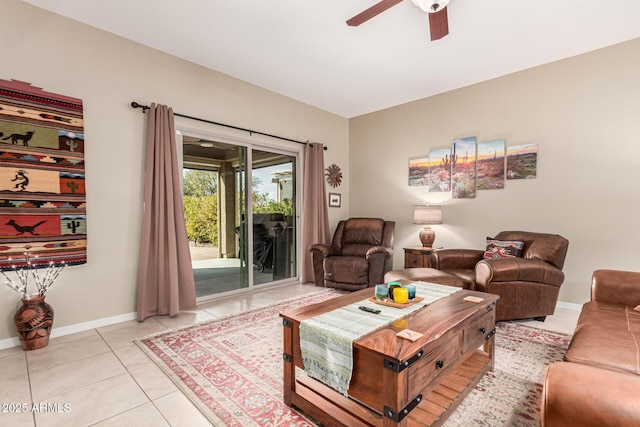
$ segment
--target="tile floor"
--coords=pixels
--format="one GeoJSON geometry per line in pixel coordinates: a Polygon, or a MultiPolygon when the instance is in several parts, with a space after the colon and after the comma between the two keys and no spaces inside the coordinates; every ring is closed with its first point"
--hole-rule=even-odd
{"type": "MultiPolygon", "coordinates": [[[[184,313],[175,318],[161,316],[150,318],[143,322],[131,321],[52,339],[46,348],[25,353],[20,347],[0,350],[0,426],[56,426],[73,427],[96,426],[134,426],[138,427],[173,426],[210,426],[208,422],[195,407],[161,371],[131,340],[161,331],[242,312],[249,309],[267,305],[287,297],[305,294],[319,289],[311,285],[296,284],[283,287],[260,290],[251,293],[200,304],[196,311],[184,313]],[[27,412],[16,412],[25,407],[27,412]]],[[[555,316],[549,316],[545,322],[525,321],[530,325],[571,334],[577,321],[578,312],[557,308],[555,316]]]]}

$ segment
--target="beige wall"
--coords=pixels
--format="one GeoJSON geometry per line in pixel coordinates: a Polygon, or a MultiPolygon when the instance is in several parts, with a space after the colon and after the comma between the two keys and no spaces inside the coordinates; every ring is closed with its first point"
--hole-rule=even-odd
{"type": "MultiPolygon", "coordinates": [[[[301,140],[319,141],[329,146],[324,164],[335,163],[343,169],[344,183],[334,191],[342,193],[342,207],[329,209],[331,226],[346,216],[379,216],[397,221],[395,267],[402,267],[402,246],[416,246],[419,227],[411,223],[413,204],[443,201],[446,224],[437,227],[437,245],[452,247],[482,247],[484,237],[510,227],[564,234],[571,242],[565,270],[567,277],[560,300],[579,304],[588,298],[590,273],[597,268],[637,269],[639,228],[636,221],[639,202],[640,136],[640,39],[634,41],[387,110],[348,120],[25,4],[18,0],[4,0],[0,40],[0,78],[27,81],[48,91],[84,99],[87,168],[89,259],[87,265],[66,270],[46,297],[56,310],[55,328],[60,328],[129,314],[135,310],[135,285],[140,229],[145,115],[129,107],[130,101],[166,103],[176,111],[301,140]],[[475,200],[443,200],[421,189],[407,186],[407,158],[427,153],[429,147],[446,146],[454,137],[477,136],[479,141],[505,137],[510,145],[536,141],[539,145],[538,179],[527,181],[509,181],[505,190],[481,191],[475,200]]],[[[0,286],[0,342],[14,336],[12,318],[18,295],[6,286],[0,286]]],[[[177,118],[177,125],[210,134],[219,134],[275,144],[281,143],[177,118]]]]}
{"type": "Polygon", "coordinates": [[[640,197],[640,38],[625,43],[440,95],[363,116],[350,120],[350,214],[378,216],[397,221],[394,266],[401,269],[403,262],[403,247],[420,245],[417,236],[420,226],[412,224],[412,209],[414,204],[443,202],[444,225],[434,227],[437,233],[436,246],[482,248],[486,237],[509,228],[562,234],[571,241],[565,267],[566,279],[560,294],[560,301],[582,303],[589,299],[590,279],[593,270],[604,268],[639,270],[640,229],[638,224],[640,197]],[[420,187],[408,187],[407,165],[409,157],[428,153],[429,147],[446,147],[454,137],[477,136],[478,141],[505,138],[508,145],[535,142],[539,144],[537,179],[508,181],[504,190],[479,191],[476,199],[456,200],[429,193],[420,187]]]}
{"type": "MultiPolygon", "coordinates": [[[[348,188],[348,164],[342,160],[348,158],[348,123],[345,119],[218,73],[34,7],[17,0],[2,0],[3,23],[0,27],[0,79],[14,79],[29,82],[47,91],[80,98],[84,101],[88,219],[88,264],[66,270],[48,292],[47,299],[56,310],[54,329],[129,314],[135,311],[136,278],[140,232],[145,115],[129,106],[130,101],[145,103],[157,102],[172,106],[174,111],[296,139],[322,142],[329,147],[325,157],[327,164],[338,163],[346,173],[342,190],[348,188]]],[[[15,336],[12,319],[19,295],[6,286],[0,286],[0,341],[15,336]]],[[[276,141],[183,119],[176,119],[176,126],[284,146],[276,141]]],[[[348,194],[343,190],[343,208],[330,211],[332,225],[348,212],[348,194]]]]}

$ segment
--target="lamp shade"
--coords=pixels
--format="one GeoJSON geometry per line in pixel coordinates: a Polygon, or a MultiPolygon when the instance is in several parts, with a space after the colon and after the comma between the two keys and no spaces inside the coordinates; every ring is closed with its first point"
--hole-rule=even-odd
{"type": "Polygon", "coordinates": [[[441,205],[419,205],[414,207],[414,215],[413,224],[443,224],[442,216],[441,205]]]}

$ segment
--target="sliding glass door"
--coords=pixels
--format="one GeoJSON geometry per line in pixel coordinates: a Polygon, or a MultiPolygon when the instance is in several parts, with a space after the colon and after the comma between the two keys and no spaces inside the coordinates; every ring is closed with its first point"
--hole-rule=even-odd
{"type": "Polygon", "coordinates": [[[296,253],[296,184],[295,179],[296,155],[272,151],[263,147],[257,148],[185,135],[183,139],[183,181],[185,216],[188,236],[190,243],[197,298],[245,290],[256,285],[264,286],[297,277],[296,253]]]}
{"type": "Polygon", "coordinates": [[[296,220],[296,157],[289,155],[254,149],[252,153],[252,199],[254,264],[258,267],[260,274],[256,276],[255,284],[267,283],[296,276],[296,220]]]}

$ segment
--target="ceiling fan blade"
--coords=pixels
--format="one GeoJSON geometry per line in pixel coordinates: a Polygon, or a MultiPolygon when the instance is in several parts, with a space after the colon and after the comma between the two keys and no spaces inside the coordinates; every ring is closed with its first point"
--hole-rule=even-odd
{"type": "Polygon", "coordinates": [[[448,23],[447,7],[445,7],[437,12],[433,13],[429,13],[429,22],[431,39],[432,41],[440,39],[449,34],[448,23]]]}
{"type": "Polygon", "coordinates": [[[358,26],[363,23],[383,12],[401,2],[403,0],[382,0],[374,5],[355,16],[345,22],[350,26],[358,26]]]}

